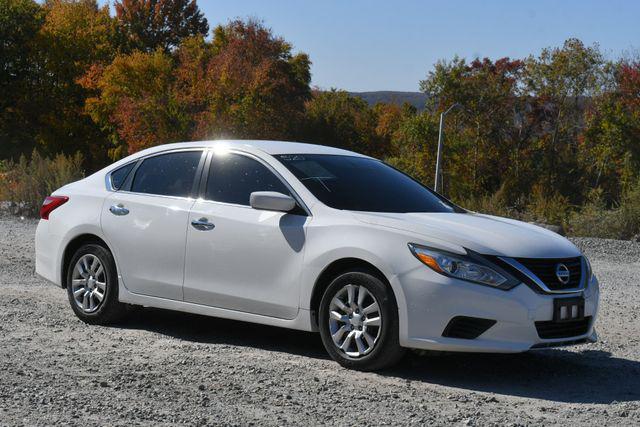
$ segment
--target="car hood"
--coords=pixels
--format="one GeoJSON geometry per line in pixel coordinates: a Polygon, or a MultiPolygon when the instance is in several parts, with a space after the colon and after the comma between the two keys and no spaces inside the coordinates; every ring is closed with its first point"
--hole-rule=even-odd
{"type": "Polygon", "coordinates": [[[579,256],[580,252],[569,240],[547,229],[519,221],[493,216],[474,213],[384,213],[352,212],[359,221],[373,225],[396,229],[416,234],[415,243],[429,244],[431,242],[438,246],[444,247],[452,245],[460,246],[482,254],[522,258],[559,258],[579,256]]]}

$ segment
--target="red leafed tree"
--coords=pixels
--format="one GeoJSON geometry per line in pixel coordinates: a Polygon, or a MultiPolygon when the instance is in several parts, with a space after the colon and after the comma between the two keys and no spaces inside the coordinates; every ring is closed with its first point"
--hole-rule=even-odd
{"type": "Polygon", "coordinates": [[[244,138],[290,138],[301,119],[304,111],[304,102],[310,97],[310,61],[306,54],[291,55],[291,45],[258,22],[252,21],[234,21],[225,26],[219,26],[214,31],[214,40],[208,46],[208,56],[203,57],[203,51],[193,50],[187,55],[181,55],[181,63],[178,69],[180,92],[188,104],[198,107],[196,129],[193,138],[208,138],[216,136],[232,136],[244,138]],[[193,75],[201,75],[203,80],[193,81],[193,75]],[[194,74],[194,66],[201,71],[194,74]]]}

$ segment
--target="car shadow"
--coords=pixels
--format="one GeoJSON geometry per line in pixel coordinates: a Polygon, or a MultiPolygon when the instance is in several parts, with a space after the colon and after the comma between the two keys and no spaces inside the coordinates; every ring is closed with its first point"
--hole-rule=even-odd
{"type": "Polygon", "coordinates": [[[396,377],[468,390],[570,403],[608,403],[640,400],[640,362],[612,356],[610,352],[590,350],[585,347],[575,347],[575,351],[553,349],[516,354],[502,354],[436,353],[425,356],[411,355],[398,366],[382,374],[396,377]]]}
{"type": "Polygon", "coordinates": [[[286,353],[320,359],[329,359],[318,334],[251,323],[204,316],[174,311],[151,308],[140,308],[124,322],[116,326],[125,329],[133,329],[146,330],[190,342],[208,344],[221,344],[241,346],[286,353]]]}
{"type": "MultiPolygon", "coordinates": [[[[575,347],[575,351],[553,349],[516,354],[447,353],[429,352],[425,354],[409,353],[396,367],[373,374],[439,385],[465,390],[540,399],[552,402],[609,404],[613,402],[640,401],[640,362],[612,356],[610,352],[591,350],[584,346],[575,347]]],[[[208,344],[223,344],[249,347],[319,359],[329,359],[318,334],[157,309],[141,309],[119,327],[146,330],[187,341],[208,344]]]]}

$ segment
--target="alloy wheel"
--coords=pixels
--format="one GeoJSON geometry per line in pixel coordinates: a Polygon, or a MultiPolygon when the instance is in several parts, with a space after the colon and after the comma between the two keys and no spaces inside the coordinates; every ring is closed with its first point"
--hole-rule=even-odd
{"type": "Polygon", "coordinates": [[[99,258],[92,254],[86,254],[79,258],[74,267],[72,275],[72,282],[71,284],[73,296],[76,305],[86,313],[93,313],[100,307],[105,298],[107,277],[106,272],[99,258]]]}
{"type": "Polygon", "coordinates": [[[333,342],[338,349],[349,357],[358,358],[370,353],[375,346],[381,334],[382,328],[382,315],[380,307],[375,297],[363,286],[347,284],[336,293],[329,306],[329,329],[333,342]]]}

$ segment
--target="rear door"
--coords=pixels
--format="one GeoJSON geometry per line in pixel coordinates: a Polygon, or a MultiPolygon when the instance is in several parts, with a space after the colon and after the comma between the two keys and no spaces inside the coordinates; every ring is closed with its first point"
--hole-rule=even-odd
{"type": "Polygon", "coordinates": [[[185,301],[222,308],[280,318],[291,319],[297,315],[299,302],[299,281],[305,245],[305,227],[310,218],[302,208],[292,213],[256,210],[249,206],[250,193],[256,191],[273,191],[289,194],[293,193],[284,182],[268,165],[257,158],[246,154],[232,152],[228,153],[212,153],[209,170],[203,173],[204,188],[203,197],[196,201],[191,212],[187,236],[184,294],[185,301]],[[201,223],[210,224],[204,228],[201,223]]]}
{"type": "Polygon", "coordinates": [[[190,210],[194,203],[193,193],[197,185],[197,178],[204,162],[202,149],[167,152],[145,158],[133,170],[120,190],[112,194],[103,206],[101,221],[104,234],[113,249],[120,275],[127,289],[134,293],[176,300],[183,300],[182,291],[186,232],[190,210]]]}

